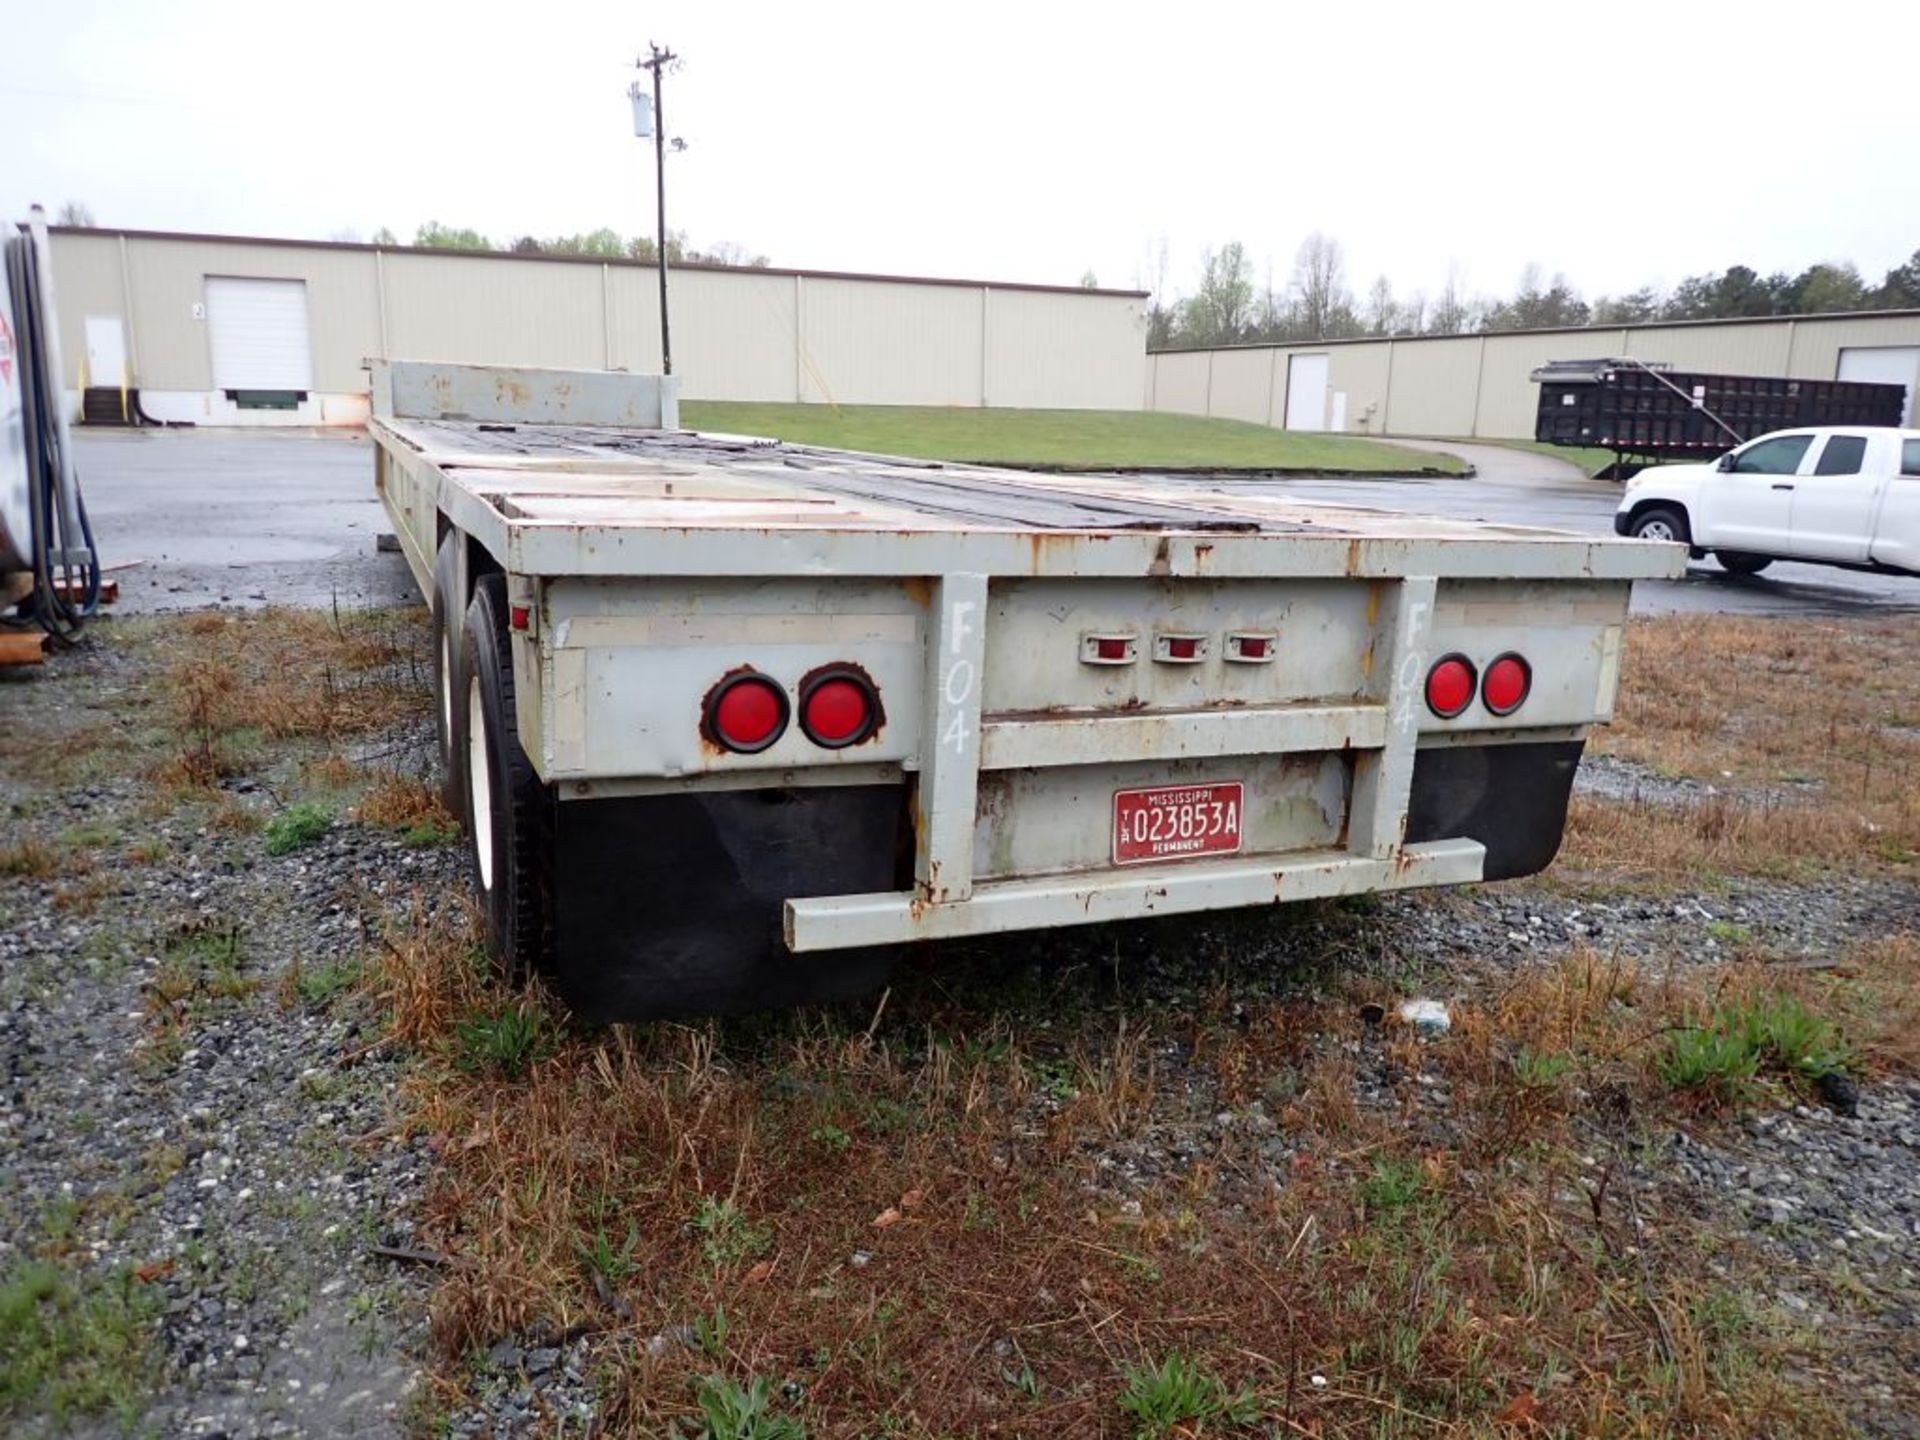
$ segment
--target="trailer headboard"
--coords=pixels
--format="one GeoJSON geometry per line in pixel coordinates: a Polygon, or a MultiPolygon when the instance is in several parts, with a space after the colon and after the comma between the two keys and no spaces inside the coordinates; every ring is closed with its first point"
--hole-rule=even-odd
{"type": "Polygon", "coordinates": [[[514,423],[553,423],[678,430],[679,377],[617,372],[458,364],[446,362],[371,359],[365,363],[370,372],[373,414],[386,417],[514,423]]]}

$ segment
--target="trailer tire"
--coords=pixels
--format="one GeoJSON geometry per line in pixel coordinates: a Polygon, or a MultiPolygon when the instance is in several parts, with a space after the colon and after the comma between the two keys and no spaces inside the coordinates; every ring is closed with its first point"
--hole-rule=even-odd
{"type": "Polygon", "coordinates": [[[1733,574],[1749,576],[1758,574],[1773,563],[1773,557],[1746,552],[1717,550],[1712,553],[1723,569],[1733,574]]]}
{"type": "Polygon", "coordinates": [[[465,759],[464,715],[456,699],[463,604],[458,589],[458,532],[451,532],[440,541],[433,570],[434,587],[430,602],[435,698],[435,729],[440,762],[440,799],[448,813],[465,824],[463,767],[465,759]]]}
{"type": "Polygon", "coordinates": [[[1629,532],[1633,538],[1667,541],[1690,544],[1690,529],[1685,513],[1675,508],[1656,504],[1636,513],[1631,520],[1629,532]]]}
{"type": "Polygon", "coordinates": [[[517,731],[515,685],[504,576],[496,574],[480,577],[464,620],[461,650],[465,763],[462,767],[468,825],[470,869],[485,919],[488,950],[506,980],[518,984],[549,970],[552,945],[552,895],[553,796],[534,770],[521,745],[517,731]]]}

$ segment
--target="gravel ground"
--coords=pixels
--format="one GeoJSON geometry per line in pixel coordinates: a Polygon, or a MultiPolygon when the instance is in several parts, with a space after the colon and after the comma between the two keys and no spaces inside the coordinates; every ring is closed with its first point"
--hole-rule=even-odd
{"type": "MultiPolygon", "coordinates": [[[[429,1157],[390,1135],[389,1093],[401,1068],[379,1045],[367,1008],[309,978],[310,1001],[288,977],[291,967],[346,975],[364,956],[363,916],[454,891],[461,874],[455,851],[407,849],[384,833],[340,823],[314,847],[269,859],[261,836],[200,805],[156,813],[147,781],[126,775],[53,792],[21,779],[13,754],[0,793],[10,815],[9,842],[32,836],[56,852],[92,854],[77,902],[70,878],[0,879],[0,1270],[51,1242],[84,1275],[132,1269],[157,1321],[159,1364],[150,1376],[143,1430],[166,1436],[369,1435],[396,1433],[418,1378],[423,1287],[417,1268],[375,1254],[377,1245],[405,1248],[429,1157]],[[192,979],[173,1026],[156,1022],[156,988],[163,972],[192,979]]],[[[105,648],[0,688],[0,718],[113,700],[132,679],[126,657],[105,648]]],[[[265,817],[280,808],[267,785],[240,780],[226,797],[240,814],[265,817]]]]}
{"type": "MultiPolygon", "coordinates": [[[[101,758],[70,784],[36,779],[29,741],[113,707],[147,680],[140,659],[110,644],[0,683],[0,794],[11,844],[35,839],[56,855],[89,858],[54,875],[0,874],[0,1271],[49,1255],[83,1287],[125,1272],[155,1318],[152,1368],[123,1376],[140,1429],[163,1436],[394,1435],[413,1424],[428,1357],[424,1315],[432,1268],[406,1257],[433,1156],[396,1132],[393,1092],[406,1064],[383,1046],[373,1006],[346,983],[365,958],[370,918],[448,902],[464,883],[456,850],[410,848],[388,833],[342,819],[315,845],[276,859],[234,813],[263,819],[282,809],[280,772],[229,783],[224,806],[156,804],[152,783],[101,758]]],[[[1864,1432],[1920,1436],[1911,1412],[1920,1386],[1920,1083],[1896,1078],[1862,1086],[1853,1115],[1815,1104],[1757,1110],[1734,1123],[1682,1128],[1633,1155],[1634,1183],[1679,1201],[1681,1211],[1739,1227],[1773,1259],[1771,1300],[1821,1329],[1845,1329],[1855,1364],[1808,1383],[1844,1385],[1864,1432]],[[1844,1314],[1833,1306],[1837,1276],[1860,1301],[1844,1314]]],[[[1307,923],[1288,932],[1294,951],[1335,942],[1363,972],[1452,1001],[1482,995],[1516,970],[1584,946],[1668,965],[1718,964],[1743,945],[1785,960],[1827,958],[1854,939],[1920,929],[1920,898],[1911,886],[1844,875],[1813,886],[1744,882],[1710,893],[1585,895],[1553,881],[1378,901],[1325,937],[1307,923]]],[[[504,1339],[471,1367],[462,1404],[437,1410],[446,1428],[462,1435],[549,1433],[592,1416],[591,1338],[535,1334],[504,1339]]],[[[1259,1107],[1109,1158],[1116,1189],[1207,1152],[1233,1126],[1275,1126],[1259,1107]]],[[[1167,1000],[1191,993],[1197,964],[1140,938],[1134,958],[1142,991],[1167,1000]]],[[[1697,794],[1608,761],[1583,782],[1604,794],[1697,794]]],[[[1355,1073],[1361,1103],[1386,1095],[1385,1049],[1361,1051],[1355,1073]]],[[[423,766],[428,736],[417,727],[376,747],[423,766]]],[[[64,1422],[43,1412],[10,1417],[29,1435],[59,1433],[64,1422]]],[[[1431,1096],[1436,1137],[1445,1137],[1446,1095],[1431,1096]]],[[[75,1421],[80,1432],[117,1433],[111,1418],[75,1421]]],[[[689,1340],[669,1330],[647,1342],[664,1349],[689,1340]]],[[[1046,942],[1071,959],[1074,937],[1046,942]]]]}

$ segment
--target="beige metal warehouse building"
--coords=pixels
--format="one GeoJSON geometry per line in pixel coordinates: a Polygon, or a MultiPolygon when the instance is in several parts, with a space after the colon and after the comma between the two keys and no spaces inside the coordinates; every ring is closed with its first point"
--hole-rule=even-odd
{"type": "Polygon", "coordinates": [[[1548,361],[1629,356],[1684,371],[1897,382],[1908,386],[1910,424],[1920,373],[1920,310],[1874,313],[1686,322],[1620,327],[1585,327],[1483,335],[1405,337],[1161,352],[1149,355],[1146,406],[1150,410],[1223,417],[1293,429],[1410,436],[1532,438],[1538,393],[1529,372],[1548,361]]]}
{"type": "MultiPolygon", "coordinates": [[[[660,366],[657,271],[635,262],[58,227],[51,241],[64,352],[77,407],[81,387],[136,387],[149,416],[207,424],[352,424],[367,415],[369,356],[657,372],[660,366]]],[[[877,404],[1139,409],[1142,395],[1146,296],[1135,292],[786,270],[688,266],[670,273],[674,356],[684,398],[877,404]]]]}

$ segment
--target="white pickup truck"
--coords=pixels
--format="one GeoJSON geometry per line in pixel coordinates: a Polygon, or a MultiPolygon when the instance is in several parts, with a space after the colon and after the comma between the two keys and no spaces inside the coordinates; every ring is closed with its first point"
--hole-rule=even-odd
{"type": "Polygon", "coordinates": [[[1751,576],[1779,558],[1897,574],[1920,575],[1920,431],[1885,428],[1801,428],[1760,436],[1709,464],[1662,466],[1644,470],[1630,480],[1615,517],[1616,533],[1637,538],[1682,542],[1697,559],[1710,552],[1730,572],[1751,576]]]}
{"type": "Polygon", "coordinates": [[[1612,714],[1632,580],[1679,574],[1680,547],[1196,490],[1101,475],[1051,476],[862,455],[678,430],[674,381],[635,375],[380,362],[373,365],[375,481],[434,616],[440,742],[494,956],[510,973],[545,972],[578,1015],[610,1020],[759,1009],[877,989],[905,942],[1501,878],[1540,870],[1556,852],[1586,731],[1612,714]]]}

